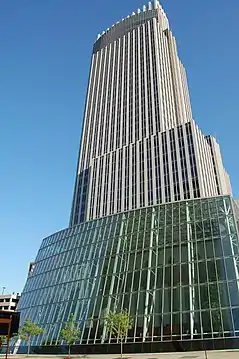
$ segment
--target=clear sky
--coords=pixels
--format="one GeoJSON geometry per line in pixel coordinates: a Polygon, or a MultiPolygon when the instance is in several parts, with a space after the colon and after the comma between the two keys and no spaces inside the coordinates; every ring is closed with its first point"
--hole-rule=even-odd
{"type": "MultiPolygon", "coordinates": [[[[43,237],[67,226],[70,212],[77,158],[92,45],[96,38],[97,34],[145,4],[142,0],[121,1],[102,0],[98,1],[68,0],[1,0],[0,21],[0,152],[1,159],[0,188],[0,289],[5,286],[7,292],[21,292],[26,278],[29,262],[34,259],[43,237]]],[[[239,167],[238,163],[239,125],[239,0],[162,0],[161,3],[168,15],[173,32],[177,39],[179,54],[187,70],[194,117],[205,134],[212,134],[216,136],[221,145],[225,166],[230,175],[235,196],[239,197],[239,167]]]]}

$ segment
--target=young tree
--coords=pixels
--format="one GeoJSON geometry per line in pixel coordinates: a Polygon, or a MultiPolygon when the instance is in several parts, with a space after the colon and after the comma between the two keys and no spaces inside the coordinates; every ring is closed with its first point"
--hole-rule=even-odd
{"type": "Polygon", "coordinates": [[[78,329],[74,320],[74,316],[75,315],[71,314],[69,319],[68,322],[66,322],[65,326],[66,327],[61,330],[60,334],[62,338],[68,345],[69,352],[68,350],[69,357],[70,359],[71,349],[71,345],[75,344],[76,341],[80,339],[80,332],[81,334],[79,327],[78,329]]]}
{"type": "Polygon", "coordinates": [[[128,330],[132,328],[132,323],[127,311],[125,310],[120,311],[122,312],[116,313],[110,312],[107,317],[106,319],[107,323],[107,328],[110,333],[114,335],[119,337],[120,342],[121,358],[122,359],[123,353],[123,341],[127,335],[128,330]]]}
{"type": "Polygon", "coordinates": [[[6,344],[7,340],[7,336],[2,336],[4,335],[0,336],[0,354],[2,351],[2,349],[5,344],[6,344]]]}
{"type": "Polygon", "coordinates": [[[23,324],[19,329],[19,335],[20,339],[25,340],[27,343],[28,348],[27,355],[28,356],[30,352],[31,341],[32,337],[33,337],[37,336],[43,333],[43,329],[37,326],[37,324],[33,322],[28,318],[26,318],[23,324]]]}

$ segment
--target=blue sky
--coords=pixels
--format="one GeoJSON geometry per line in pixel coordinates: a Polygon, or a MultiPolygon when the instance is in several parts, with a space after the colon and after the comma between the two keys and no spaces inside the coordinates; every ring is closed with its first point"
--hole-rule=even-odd
{"type": "MultiPolygon", "coordinates": [[[[43,237],[68,225],[73,189],[84,104],[92,46],[97,34],[143,5],[142,0],[120,1],[103,0],[99,1],[65,0],[2,0],[0,16],[0,42],[1,46],[0,65],[0,143],[1,165],[0,188],[0,289],[5,286],[7,292],[21,292],[26,278],[29,262],[34,259],[43,237]]],[[[177,39],[179,54],[187,70],[194,117],[205,134],[213,134],[221,144],[225,166],[230,174],[235,196],[239,197],[238,137],[239,131],[239,48],[238,44],[239,30],[239,0],[233,0],[179,0],[162,0],[161,2],[168,15],[173,32],[177,39]]]]}

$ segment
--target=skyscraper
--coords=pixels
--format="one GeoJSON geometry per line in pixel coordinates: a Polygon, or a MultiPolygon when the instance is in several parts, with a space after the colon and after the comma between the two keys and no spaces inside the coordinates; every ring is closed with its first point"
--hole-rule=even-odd
{"type": "MultiPolygon", "coordinates": [[[[59,333],[72,312],[81,332],[81,338],[74,348],[75,352],[115,352],[118,348],[119,338],[112,336],[108,333],[106,318],[110,311],[117,312],[125,308],[132,319],[133,326],[128,332],[124,347],[128,352],[175,350],[175,341],[181,341],[185,349],[202,349],[204,339],[208,348],[225,348],[239,345],[239,247],[238,236],[239,210],[232,199],[230,181],[223,165],[219,146],[213,136],[204,136],[193,119],[185,71],[177,53],[176,42],[170,29],[168,20],[159,2],[156,1],[117,23],[98,36],[93,48],[82,135],[69,228],[53,234],[43,240],[19,302],[22,323],[27,316],[44,328],[44,333],[34,339],[33,347],[36,352],[62,352],[66,350],[59,333]]],[[[26,350],[26,343],[22,342],[20,351],[26,350]]]]}
{"type": "Polygon", "coordinates": [[[159,2],[155,1],[153,6],[150,2],[147,9],[145,7],[103,32],[95,43],[93,49],[80,152],[70,225],[74,225],[89,220],[129,210],[162,203],[231,193],[229,181],[222,164],[220,149],[214,138],[204,136],[193,120],[185,70],[178,56],[175,39],[169,27],[169,22],[159,2]]]}

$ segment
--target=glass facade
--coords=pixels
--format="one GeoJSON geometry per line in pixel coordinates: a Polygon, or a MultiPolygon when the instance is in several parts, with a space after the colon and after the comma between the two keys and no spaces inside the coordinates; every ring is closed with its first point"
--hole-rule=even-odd
{"type": "Polygon", "coordinates": [[[36,258],[34,270],[28,277],[18,308],[21,312],[21,323],[28,316],[44,329],[44,333],[33,340],[33,346],[38,347],[46,345],[61,346],[60,331],[72,312],[81,330],[81,338],[78,344],[91,346],[96,344],[107,345],[116,343],[118,339],[108,336],[104,319],[108,312],[127,309],[133,321],[133,326],[126,339],[128,343],[186,341],[222,338],[239,338],[239,281],[238,268],[239,250],[237,217],[231,196],[219,196],[210,198],[198,199],[158,205],[126,212],[87,222],[54,234],[44,239],[36,258]]]}

